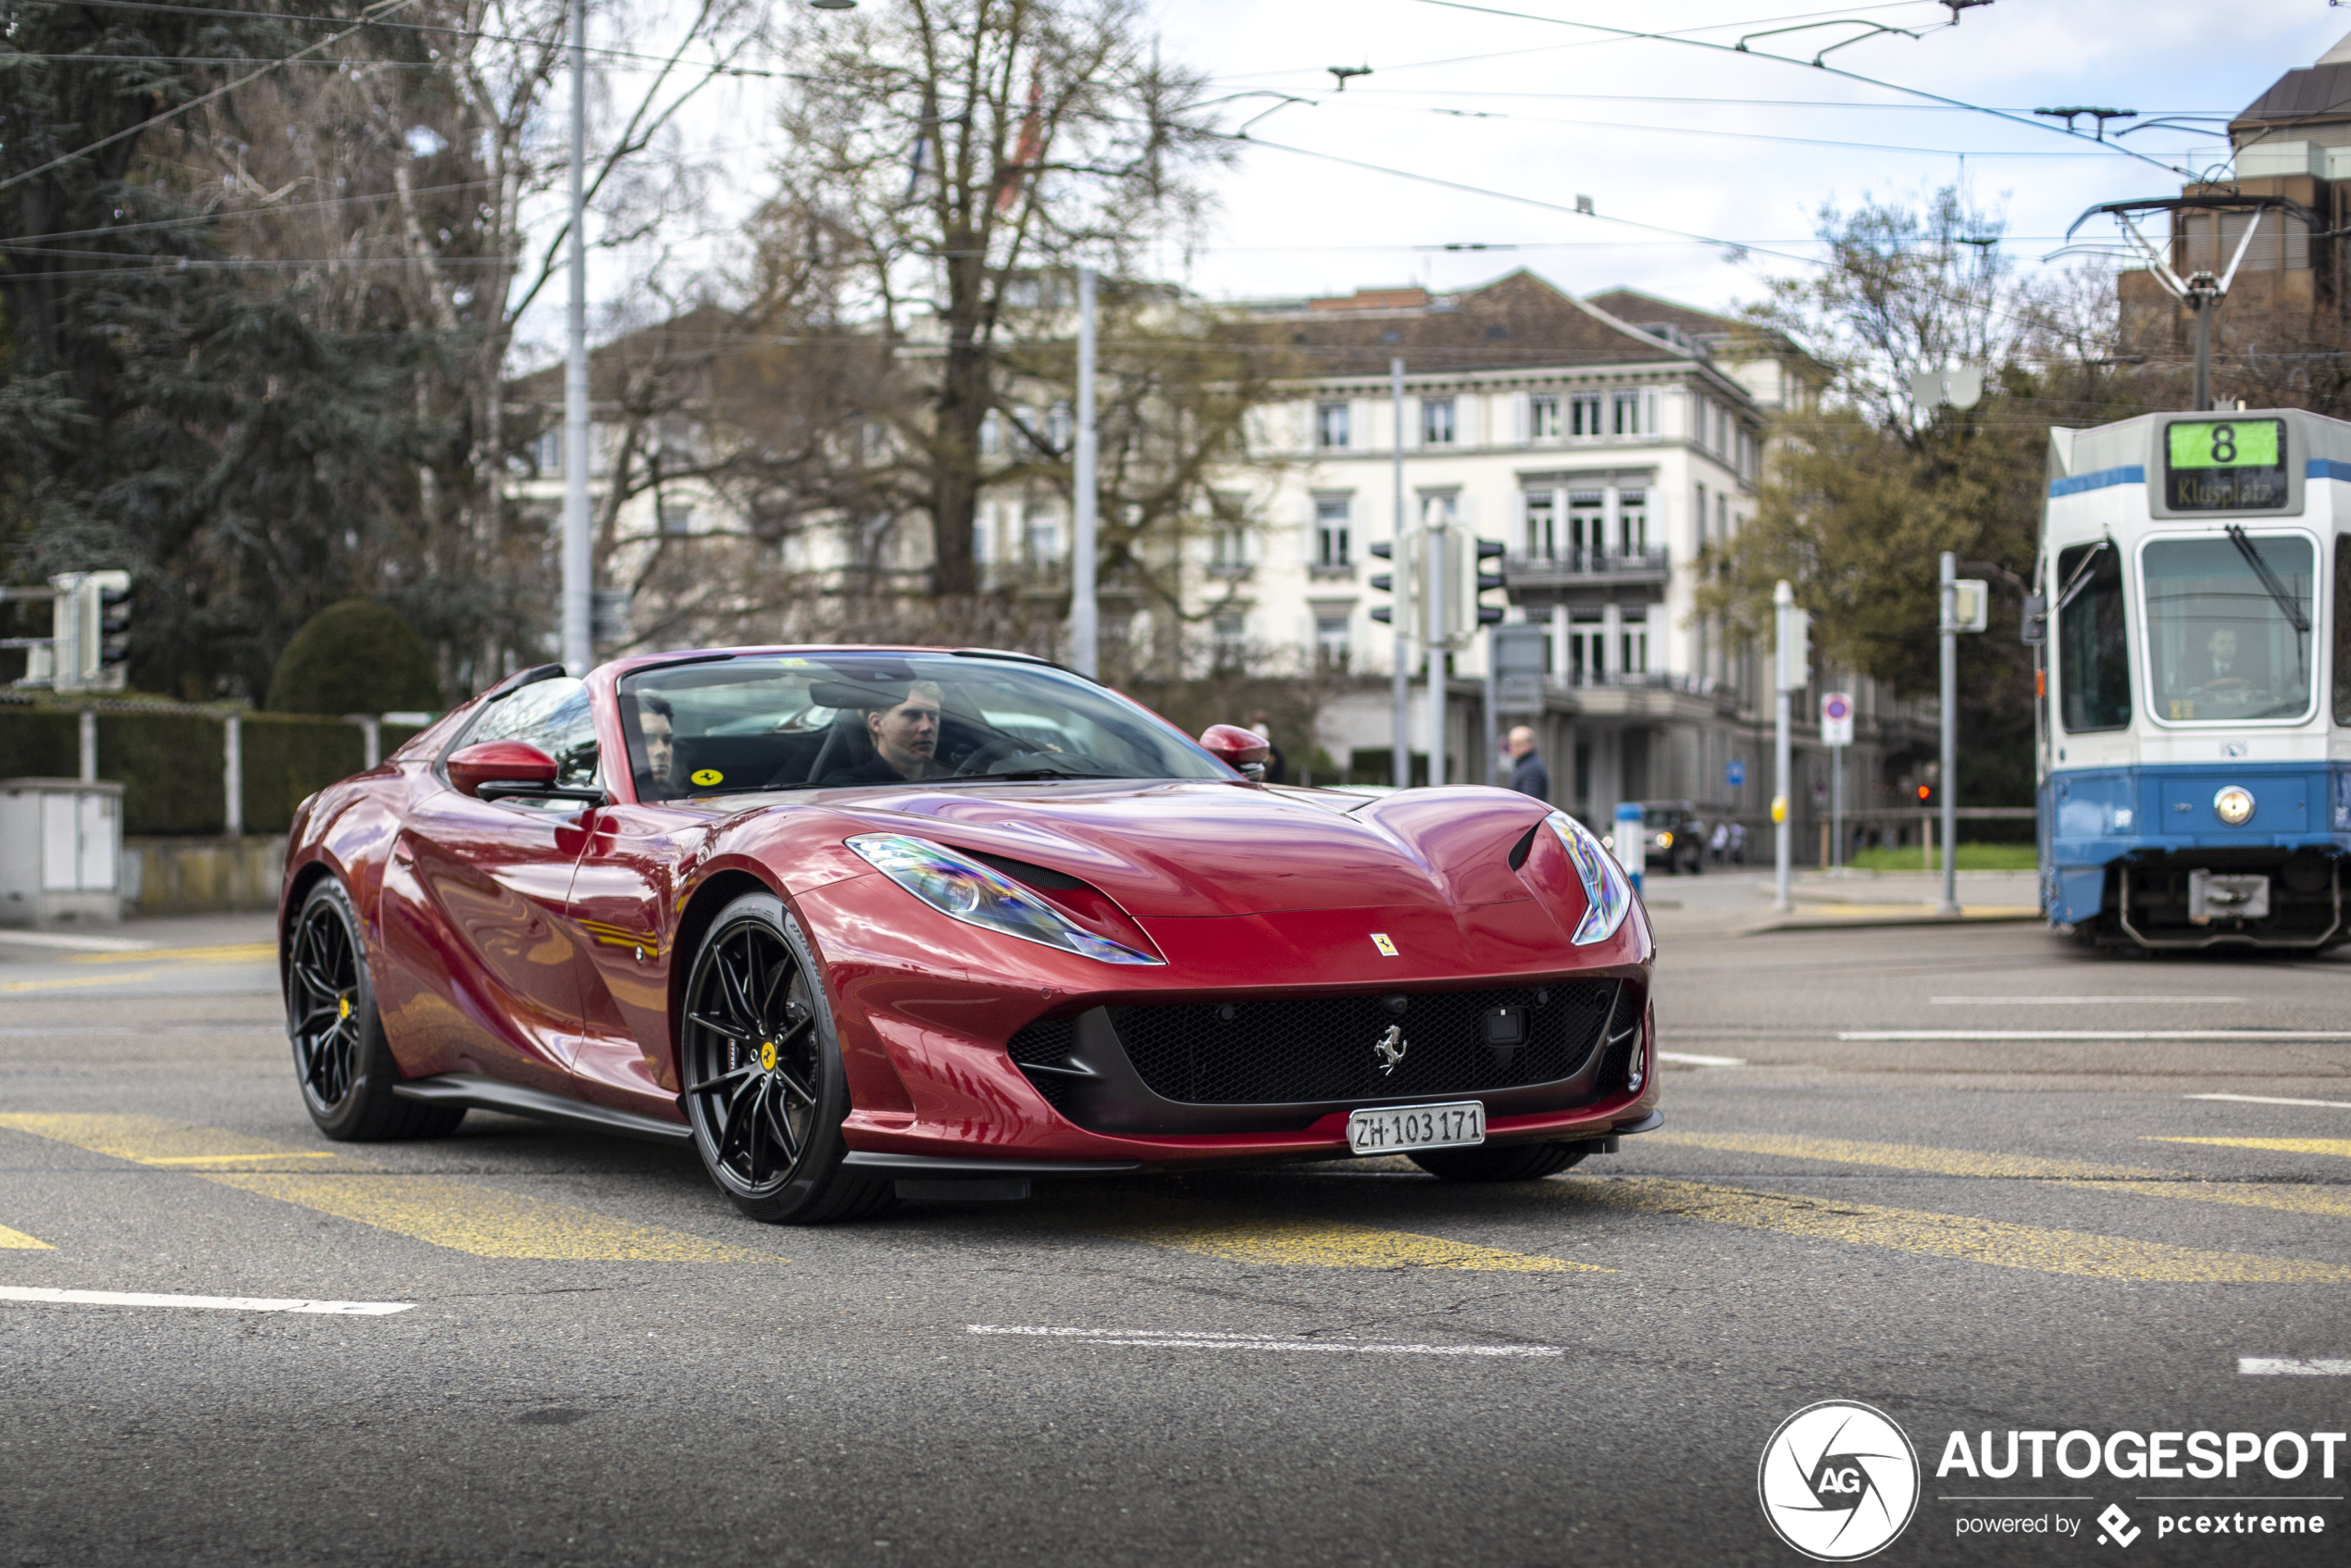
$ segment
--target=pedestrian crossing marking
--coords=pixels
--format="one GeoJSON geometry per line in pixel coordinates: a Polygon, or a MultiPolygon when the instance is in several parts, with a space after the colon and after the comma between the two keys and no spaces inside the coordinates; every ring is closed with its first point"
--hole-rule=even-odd
{"type": "Polygon", "coordinates": [[[483,1257],[537,1261],[740,1262],[770,1256],[665,1228],[642,1226],[573,1206],[440,1176],[378,1174],[223,1174],[208,1173],[205,1179],[450,1249],[483,1257]]]}
{"type": "Polygon", "coordinates": [[[173,949],[150,949],[78,953],[66,961],[76,964],[141,963],[162,960],[223,963],[255,962],[276,959],[279,950],[275,942],[213,945],[173,949]]]}
{"type": "Polygon", "coordinates": [[[1264,1214],[1233,1207],[1176,1201],[1125,1210],[1112,1215],[1080,1213],[1078,1223],[1100,1234],[1232,1263],[1266,1266],[1359,1269],[1429,1269],[1479,1272],[1614,1272],[1593,1264],[1475,1245],[1431,1236],[1337,1221],[1264,1214]]]}
{"type": "Polygon", "coordinates": [[[1646,1177],[1585,1178],[1545,1183],[1540,1190],[1579,1206],[1678,1217],[1773,1233],[2041,1273],[2136,1282],[2351,1284],[2351,1268],[2295,1259],[2212,1251],[1950,1214],[1669,1179],[1646,1177]]]}
{"type": "Polygon", "coordinates": [[[397,1175],[334,1151],[291,1149],[264,1138],[143,1114],[0,1114],[0,1126],[131,1162],[173,1171],[477,1256],[541,1261],[732,1262],[771,1256],[664,1228],[643,1226],[569,1205],[441,1176],[397,1175]]]}
{"type": "Polygon", "coordinates": [[[2148,1139],[2152,1141],[2238,1148],[2268,1151],[2351,1158],[2351,1139],[2334,1139],[2173,1137],[2148,1139]]]}
{"type": "Polygon", "coordinates": [[[51,1245],[25,1233],[0,1225],[0,1250],[55,1250],[51,1245]]]}

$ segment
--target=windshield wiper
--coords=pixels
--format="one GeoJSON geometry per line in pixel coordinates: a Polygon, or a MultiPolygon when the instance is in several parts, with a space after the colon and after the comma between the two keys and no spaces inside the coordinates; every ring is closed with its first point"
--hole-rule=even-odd
{"type": "Polygon", "coordinates": [[[2298,604],[2248,538],[2242,525],[2229,524],[2224,530],[2232,543],[2252,570],[2266,591],[2297,633],[2307,636],[2311,624],[2298,604]]]}

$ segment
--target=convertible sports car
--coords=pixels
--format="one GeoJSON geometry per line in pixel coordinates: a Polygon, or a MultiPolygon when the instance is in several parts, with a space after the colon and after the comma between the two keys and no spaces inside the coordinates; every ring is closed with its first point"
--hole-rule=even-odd
{"type": "Polygon", "coordinates": [[[804,1224],[873,1214],[900,1197],[1025,1197],[1030,1177],[1401,1152],[1448,1180],[1530,1180],[1658,1124],[1649,988],[1653,942],[1625,877],[1580,824],[1522,795],[1474,787],[1366,795],[1259,784],[1263,741],[1224,725],[1195,741],[1109,689],[1034,658],[989,651],[816,647],[717,651],[618,660],[575,679],[552,665],[516,674],[442,719],[377,767],[311,797],[293,822],[280,915],[282,979],[300,1089],[317,1126],[339,1140],[442,1136],[475,1106],[694,1145],[716,1184],[753,1218],[804,1224]]]}

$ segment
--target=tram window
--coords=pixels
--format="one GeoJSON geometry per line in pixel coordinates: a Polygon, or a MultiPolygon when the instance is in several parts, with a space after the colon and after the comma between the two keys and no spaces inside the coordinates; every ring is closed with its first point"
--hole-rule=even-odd
{"type": "Polygon", "coordinates": [[[2120,554],[2109,542],[2077,546],[2059,552],[2057,580],[2071,590],[2059,613],[2058,660],[2063,723],[2069,733],[2128,728],[2133,714],[2120,554]]]}
{"type": "Polygon", "coordinates": [[[2292,536],[2253,536],[2237,528],[2222,538],[2158,540],[2146,544],[2142,561],[2148,650],[2157,719],[2168,722],[2221,722],[2302,717],[2309,710],[2312,689],[2311,620],[2315,604],[2315,552],[2308,539],[2292,536]]]}
{"type": "Polygon", "coordinates": [[[2337,725],[2351,725],[2351,534],[2337,536],[2334,570],[2334,646],[2332,696],[2333,717],[2337,725]]]}

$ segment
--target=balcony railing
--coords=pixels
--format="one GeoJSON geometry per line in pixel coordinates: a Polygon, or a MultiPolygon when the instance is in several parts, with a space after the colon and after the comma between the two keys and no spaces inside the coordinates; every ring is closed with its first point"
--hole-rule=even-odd
{"type": "Polygon", "coordinates": [[[1633,551],[1614,551],[1571,548],[1553,554],[1506,554],[1503,570],[1506,591],[1527,587],[1562,586],[1571,583],[1664,583],[1670,576],[1669,553],[1663,546],[1633,551]]]}
{"type": "Polygon", "coordinates": [[[1546,678],[1558,685],[1570,688],[1609,688],[1672,691],[1698,696],[1716,696],[1728,689],[1710,678],[1685,673],[1659,671],[1606,671],[1573,670],[1546,678]]]}

